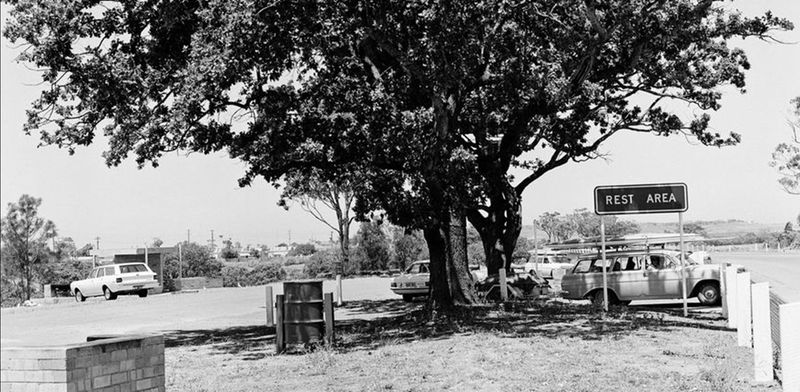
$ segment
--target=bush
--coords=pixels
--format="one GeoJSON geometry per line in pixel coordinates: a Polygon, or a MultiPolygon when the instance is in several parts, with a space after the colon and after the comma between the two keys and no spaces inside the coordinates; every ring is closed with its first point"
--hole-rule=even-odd
{"type": "Polygon", "coordinates": [[[243,267],[233,266],[226,266],[222,268],[223,287],[237,287],[246,286],[249,272],[249,270],[243,267]]]}
{"type": "Polygon", "coordinates": [[[253,270],[248,273],[247,284],[254,286],[267,284],[273,282],[284,280],[286,277],[286,272],[280,265],[271,263],[269,264],[263,264],[256,266],[253,270]]]}
{"type": "Polygon", "coordinates": [[[286,266],[304,264],[308,262],[308,258],[296,257],[291,256],[293,257],[286,257],[283,262],[282,264],[286,266]]]}
{"type": "Polygon", "coordinates": [[[338,252],[323,251],[314,254],[306,261],[304,269],[304,275],[309,278],[315,278],[325,276],[330,276],[335,275],[336,270],[336,266],[340,259],[338,252]]]}

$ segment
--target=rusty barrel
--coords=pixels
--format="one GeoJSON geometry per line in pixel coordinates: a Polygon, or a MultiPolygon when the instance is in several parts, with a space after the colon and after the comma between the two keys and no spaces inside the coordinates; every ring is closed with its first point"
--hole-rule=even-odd
{"type": "Polygon", "coordinates": [[[325,332],[323,301],[322,280],[296,281],[284,282],[284,310],[283,319],[285,342],[289,344],[299,344],[315,342],[321,342],[325,332]]]}

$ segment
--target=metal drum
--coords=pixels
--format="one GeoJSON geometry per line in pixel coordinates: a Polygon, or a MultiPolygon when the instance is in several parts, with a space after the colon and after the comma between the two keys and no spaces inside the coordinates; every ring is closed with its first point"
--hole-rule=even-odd
{"type": "Polygon", "coordinates": [[[284,282],[284,310],[283,319],[285,342],[289,344],[301,344],[322,341],[325,329],[322,280],[307,280],[305,281],[298,281],[284,282]]]}

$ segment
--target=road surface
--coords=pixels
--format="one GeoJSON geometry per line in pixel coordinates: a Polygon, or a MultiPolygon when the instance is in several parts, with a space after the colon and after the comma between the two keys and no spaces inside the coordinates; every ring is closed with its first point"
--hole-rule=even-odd
{"type": "Polygon", "coordinates": [[[712,262],[717,263],[728,263],[741,265],[751,272],[751,279],[756,282],[769,282],[771,290],[787,302],[800,302],[800,253],[777,253],[755,252],[718,252],[711,254],[712,262]]]}

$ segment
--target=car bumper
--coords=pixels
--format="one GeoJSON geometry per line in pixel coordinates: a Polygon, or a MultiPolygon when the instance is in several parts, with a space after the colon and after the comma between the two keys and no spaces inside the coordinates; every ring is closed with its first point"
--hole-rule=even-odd
{"type": "Polygon", "coordinates": [[[402,295],[406,295],[410,294],[413,295],[424,294],[428,294],[430,290],[429,288],[391,288],[391,289],[395,294],[402,295]]]}
{"type": "Polygon", "coordinates": [[[148,290],[157,288],[159,286],[157,281],[150,282],[135,282],[120,284],[116,286],[116,290],[111,289],[116,293],[127,293],[138,292],[144,290],[148,290]]]}

